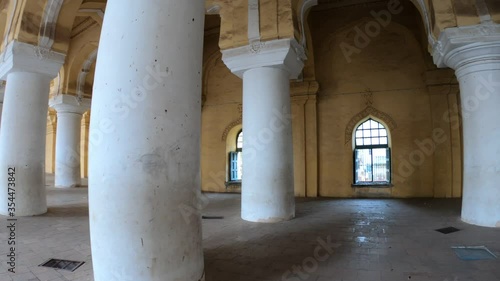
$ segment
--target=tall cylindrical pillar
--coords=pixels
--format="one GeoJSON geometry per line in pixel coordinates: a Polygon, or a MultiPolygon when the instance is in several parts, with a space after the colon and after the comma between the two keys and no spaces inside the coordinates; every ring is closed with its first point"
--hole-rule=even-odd
{"type": "Polygon", "coordinates": [[[5,215],[10,215],[10,210],[15,210],[15,216],[27,216],[43,214],[47,211],[45,184],[45,153],[48,101],[50,77],[42,74],[26,72],[15,72],[8,74],[1,125],[0,144],[0,182],[5,185],[0,196],[1,202],[0,214],[5,215]],[[8,188],[15,188],[14,202],[16,208],[9,208],[15,206],[9,203],[8,188]]]}
{"type": "Polygon", "coordinates": [[[268,67],[260,67],[246,71],[243,75],[243,126],[245,134],[243,148],[242,209],[241,208],[242,218],[248,221],[261,222],[275,222],[292,219],[295,215],[292,134],[289,73],[284,69],[268,67]]]}
{"type": "Polygon", "coordinates": [[[242,200],[241,215],[244,220],[255,222],[273,223],[292,219],[295,215],[292,127],[290,95],[290,79],[296,79],[303,70],[304,48],[293,39],[281,39],[260,43],[255,43],[250,45],[223,51],[223,61],[233,73],[243,79],[243,122],[244,138],[243,151],[242,200]]]}
{"type": "Polygon", "coordinates": [[[42,214],[47,211],[45,184],[45,154],[48,105],[50,82],[58,74],[66,55],[48,50],[40,51],[40,47],[13,40],[5,47],[2,56],[4,60],[0,68],[0,79],[7,80],[1,121],[0,148],[0,214],[10,216],[29,216],[42,214]]]}
{"type": "Polygon", "coordinates": [[[81,119],[86,108],[62,103],[53,106],[57,113],[56,149],[55,174],[55,187],[62,188],[70,188],[79,186],[81,183],[81,172],[80,153],[81,149],[80,145],[81,131],[81,119]]]}
{"type": "Polygon", "coordinates": [[[3,105],[5,90],[5,81],[0,81],[0,134],[1,132],[1,118],[3,110],[3,105]]]}
{"type": "Polygon", "coordinates": [[[435,42],[433,51],[434,61],[439,67],[449,67],[455,70],[460,86],[461,115],[463,138],[463,191],[462,220],[468,223],[488,227],[500,227],[500,163],[500,124],[498,120],[500,116],[498,109],[500,102],[500,25],[481,24],[472,26],[465,26],[458,28],[448,28],[442,31],[439,40],[435,42]]]}
{"type": "Polygon", "coordinates": [[[200,215],[197,202],[200,191],[201,74],[204,27],[204,0],[181,1],[177,0],[149,1],[123,0],[108,0],[97,60],[90,129],[89,180],[90,228],[94,275],[95,281],[162,281],[166,280],[191,281],[204,280],[204,269],[200,215]]]}
{"type": "Polygon", "coordinates": [[[491,227],[500,227],[500,123],[498,122],[500,115],[498,108],[500,104],[500,56],[500,43],[490,43],[457,49],[451,59],[456,59],[456,73],[460,86],[460,90],[462,111],[464,166],[463,191],[462,218],[465,222],[477,225],[491,227]]]}

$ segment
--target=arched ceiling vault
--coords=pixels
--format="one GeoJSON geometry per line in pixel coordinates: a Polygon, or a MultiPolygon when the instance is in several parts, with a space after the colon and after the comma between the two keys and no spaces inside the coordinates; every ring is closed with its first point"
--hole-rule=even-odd
{"type": "MultiPolygon", "coordinates": [[[[57,52],[67,53],[72,38],[79,35],[92,25],[101,25],[107,0],[0,0],[0,7],[2,15],[0,22],[0,30],[3,30],[3,47],[7,41],[15,40],[51,49],[57,52]]],[[[372,2],[381,0],[206,0],[207,14],[219,14],[221,18],[220,46],[222,50],[246,45],[254,41],[264,41],[283,38],[295,38],[300,42],[305,43],[306,39],[304,22],[309,9],[318,3],[324,7],[335,7],[372,2]]],[[[420,11],[423,21],[428,29],[430,38],[437,38],[442,30],[449,27],[472,25],[482,23],[500,23],[500,1],[496,0],[411,0],[420,11]]],[[[389,0],[393,1],[406,1],[404,0],[389,0]]]]}
{"type": "MultiPolygon", "coordinates": [[[[90,42],[98,42],[107,0],[0,0],[0,29],[3,39],[1,45],[2,51],[9,42],[15,40],[59,52],[67,55],[63,83],[63,92],[77,95],[87,88],[82,81],[87,80],[92,73],[92,64],[87,61],[96,48],[83,47],[90,42]]],[[[325,9],[374,2],[379,2],[383,0],[206,0],[206,13],[220,15],[220,26],[213,26],[214,32],[219,32],[219,45],[221,50],[244,46],[252,43],[288,38],[294,38],[306,48],[306,53],[311,40],[308,35],[307,16],[310,9],[317,5],[316,9],[325,9]]],[[[500,24],[500,1],[496,0],[385,0],[390,1],[411,1],[420,12],[431,46],[445,28],[481,24],[500,24]]]]}

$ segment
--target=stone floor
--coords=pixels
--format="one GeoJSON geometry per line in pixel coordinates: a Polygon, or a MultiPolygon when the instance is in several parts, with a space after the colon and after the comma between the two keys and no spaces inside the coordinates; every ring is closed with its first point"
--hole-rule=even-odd
{"type": "MultiPolygon", "coordinates": [[[[297,281],[301,280],[322,281],[391,281],[402,280],[463,281],[467,280],[488,281],[500,280],[500,260],[478,261],[461,261],[449,247],[458,245],[477,246],[484,245],[500,257],[500,229],[489,229],[464,224],[459,220],[460,200],[433,200],[429,199],[399,200],[358,199],[354,200],[324,199],[297,199],[297,218],[288,222],[276,224],[256,224],[242,221],[239,216],[240,196],[232,194],[209,194],[209,204],[204,211],[205,216],[224,216],[224,219],[209,219],[203,221],[206,270],[206,281],[297,281]],[[433,230],[449,226],[460,228],[461,232],[445,235],[433,230]]],[[[43,216],[19,219],[17,233],[18,247],[17,274],[9,274],[6,269],[7,247],[4,241],[0,247],[0,281],[27,281],[92,280],[91,254],[89,241],[87,189],[59,190],[48,188],[49,212],[43,216]],[[84,265],[73,273],[43,268],[36,266],[50,258],[59,258],[86,261],[84,265]]],[[[0,242],[7,238],[6,227],[0,227],[0,242]]]]}

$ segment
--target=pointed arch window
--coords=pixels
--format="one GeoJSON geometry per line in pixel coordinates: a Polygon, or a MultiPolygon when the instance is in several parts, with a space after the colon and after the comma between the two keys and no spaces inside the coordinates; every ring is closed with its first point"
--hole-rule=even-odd
{"type": "Polygon", "coordinates": [[[243,132],[244,131],[240,130],[236,137],[235,142],[236,140],[236,151],[232,152],[230,152],[229,157],[229,180],[232,182],[237,182],[241,181],[242,177],[242,161],[243,139],[243,132]]]}
{"type": "Polygon", "coordinates": [[[355,145],[354,150],[354,185],[389,185],[391,181],[391,152],[389,144],[390,142],[388,131],[384,125],[370,118],[358,126],[354,135],[354,141],[355,145]]]}
{"type": "Polygon", "coordinates": [[[243,145],[243,132],[241,129],[240,131],[237,135],[236,140],[236,145],[237,151],[242,151],[243,145]]]}

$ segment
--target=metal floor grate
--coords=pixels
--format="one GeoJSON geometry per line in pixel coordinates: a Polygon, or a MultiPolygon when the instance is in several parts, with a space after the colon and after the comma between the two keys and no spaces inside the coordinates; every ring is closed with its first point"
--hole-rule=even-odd
{"type": "Polygon", "coordinates": [[[479,260],[492,260],[497,259],[496,255],[491,252],[487,247],[483,246],[474,246],[470,247],[464,246],[458,246],[456,247],[452,247],[456,254],[459,258],[466,261],[479,260]]]}
{"type": "Polygon", "coordinates": [[[202,216],[202,219],[208,220],[209,219],[224,219],[224,217],[222,216],[202,216]]]}
{"type": "Polygon", "coordinates": [[[460,231],[461,230],[454,227],[445,227],[447,228],[436,229],[436,231],[444,234],[448,234],[460,231]]]}
{"type": "Polygon", "coordinates": [[[51,259],[47,261],[39,265],[39,266],[43,267],[47,267],[57,269],[65,270],[73,272],[84,264],[86,262],[71,261],[69,260],[51,259]]]}

